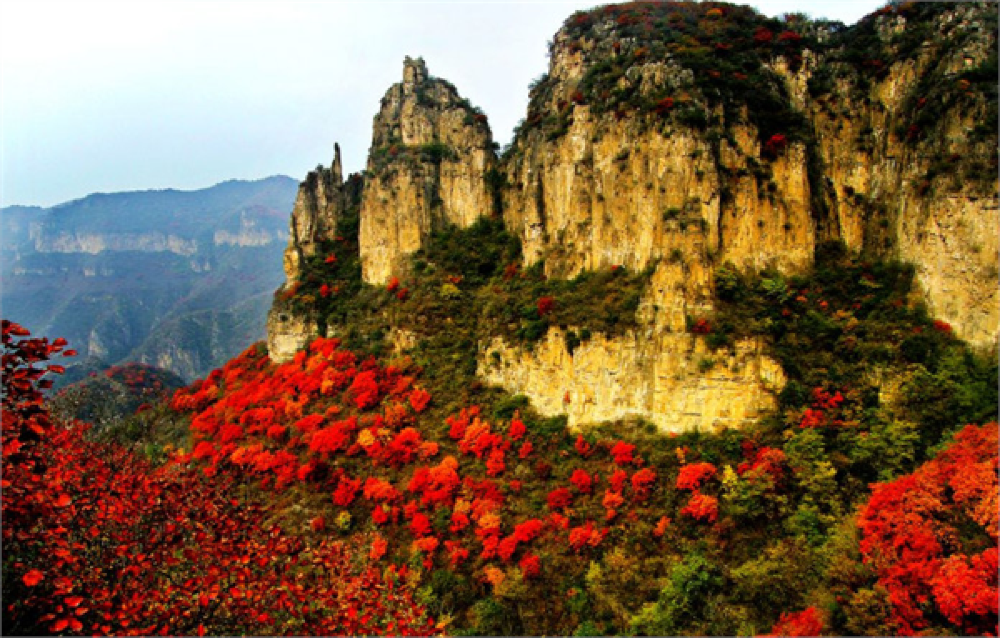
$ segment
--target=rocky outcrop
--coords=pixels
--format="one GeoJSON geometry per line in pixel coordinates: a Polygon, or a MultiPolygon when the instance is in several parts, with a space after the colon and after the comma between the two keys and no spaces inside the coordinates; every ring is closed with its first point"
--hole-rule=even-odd
{"type": "Polygon", "coordinates": [[[192,256],[198,252],[198,244],[196,240],[157,232],[137,234],[130,233],[40,232],[34,239],[34,251],[40,253],[73,253],[97,254],[103,252],[169,252],[184,256],[192,256]]]}
{"type": "MultiPolygon", "coordinates": [[[[829,188],[828,203],[838,236],[853,249],[915,264],[917,279],[932,314],[950,323],[963,338],[980,347],[996,346],[1000,327],[998,261],[1000,217],[995,170],[987,168],[996,161],[996,123],[986,124],[993,134],[981,134],[991,111],[987,98],[970,92],[960,97],[962,104],[943,109],[939,118],[921,125],[920,111],[952,97],[933,93],[927,87],[937,85],[957,93],[963,90],[960,73],[983,65],[996,48],[995,35],[984,31],[984,7],[958,4],[935,18],[927,32],[939,36],[925,41],[915,54],[890,65],[882,78],[861,91],[856,80],[835,63],[832,69],[844,77],[815,97],[804,91],[811,78],[831,73],[816,61],[794,72],[781,63],[776,68],[786,78],[797,107],[807,113],[816,130],[816,147],[829,188]]],[[[886,44],[910,27],[905,16],[885,16],[875,20],[875,31],[886,44]]]]}
{"type": "Polygon", "coordinates": [[[757,129],[745,121],[726,123],[732,134],[724,138],[668,114],[679,109],[704,112],[712,108],[697,92],[691,71],[670,60],[629,67],[618,83],[641,96],[678,95],[661,117],[617,111],[595,112],[583,99],[580,87],[590,67],[601,63],[605,56],[617,56],[605,43],[576,41],[563,31],[557,35],[544,91],[538,90],[530,109],[558,113],[567,128],[558,136],[543,126],[530,129],[516,140],[508,163],[504,213],[508,226],[522,238],[526,262],[545,260],[546,273],[568,277],[583,270],[604,268],[618,263],[639,270],[673,252],[677,245],[670,236],[678,230],[704,236],[705,257],[719,263],[729,260],[740,266],[794,269],[810,264],[816,231],[809,204],[811,196],[805,145],[791,145],[775,157],[763,157],[757,129]]]}
{"type": "Polygon", "coordinates": [[[532,351],[510,347],[498,338],[485,346],[478,361],[478,374],[486,381],[503,387],[513,393],[526,395],[541,413],[551,416],[565,414],[571,427],[589,423],[638,417],[653,423],[663,432],[714,431],[748,425],[776,405],[775,394],[784,384],[785,378],[780,366],[762,353],[762,344],[749,341],[738,343],[735,352],[721,356],[709,350],[700,338],[681,334],[640,335],[630,334],[616,339],[598,335],[569,353],[562,330],[552,329],[532,351]]]}
{"type": "Polygon", "coordinates": [[[494,145],[486,117],[462,98],[450,83],[429,76],[423,60],[406,58],[403,82],[393,85],[383,97],[380,110],[374,119],[372,145],[369,155],[361,211],[360,244],[363,278],[367,283],[379,284],[400,273],[405,257],[419,249],[434,228],[450,223],[464,228],[493,211],[493,198],[487,184],[487,175],[495,163],[494,145]]]}
{"type": "Polygon", "coordinates": [[[287,280],[285,287],[291,286],[298,279],[303,259],[314,254],[320,241],[333,238],[338,220],[343,213],[347,203],[347,198],[343,176],[341,154],[339,144],[334,144],[334,158],[329,169],[321,165],[309,173],[300,185],[290,220],[288,245],[284,254],[284,268],[287,280]]]}
{"type": "Polygon", "coordinates": [[[271,359],[277,362],[282,362],[290,360],[298,350],[305,346],[312,339],[319,335],[319,329],[317,324],[307,318],[295,313],[288,302],[276,296],[271,308],[267,315],[266,326],[268,354],[271,359]]]}
{"type": "MultiPolygon", "coordinates": [[[[794,63],[779,55],[764,67],[774,95],[786,103],[798,135],[767,138],[748,109],[721,108],[695,74],[669,54],[655,60],[644,54],[648,43],[619,35],[613,13],[591,12],[594,27],[582,35],[574,19],[554,37],[549,73],[534,89],[527,119],[505,163],[504,221],[522,240],[526,263],[544,261],[546,273],[561,277],[618,264],[638,269],[673,255],[708,271],[728,261],[741,268],[775,267],[789,273],[808,267],[821,240],[841,239],[852,249],[915,263],[920,286],[933,313],[952,324],[963,338],[984,347],[998,343],[997,213],[996,179],[962,180],[955,160],[995,166],[996,133],[973,135],[991,111],[986,99],[967,97],[961,107],[951,106],[924,131],[909,127],[918,88],[929,79],[955,85],[960,72],[982,65],[995,47],[995,36],[984,29],[983,6],[958,6],[939,15],[926,31],[929,39],[871,80],[838,60],[836,50],[818,54],[805,50],[794,63]],[[630,103],[598,109],[595,85],[608,68],[619,69],[611,84],[630,103]],[[820,79],[838,77],[831,90],[817,89],[820,79]]],[[[889,48],[908,27],[903,16],[872,18],[873,29],[889,48]]]]}
{"type": "Polygon", "coordinates": [[[213,235],[213,243],[217,246],[254,247],[265,246],[273,242],[288,240],[286,234],[266,228],[259,223],[254,215],[250,214],[246,211],[241,211],[238,228],[234,229],[221,228],[216,230],[213,235]]]}

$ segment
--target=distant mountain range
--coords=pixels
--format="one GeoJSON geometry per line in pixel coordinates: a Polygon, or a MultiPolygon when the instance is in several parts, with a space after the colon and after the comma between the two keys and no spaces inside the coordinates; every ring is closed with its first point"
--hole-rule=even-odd
{"type": "Polygon", "coordinates": [[[234,180],[196,191],[156,190],[92,195],[49,208],[14,206],[0,209],[0,304],[3,316],[19,322],[36,334],[66,338],[81,354],[81,367],[99,369],[128,360],[168,369],[189,380],[205,374],[264,336],[264,320],[274,290],[283,281],[282,254],[288,238],[288,219],[297,191],[298,181],[283,175],[255,181],[234,180]]]}

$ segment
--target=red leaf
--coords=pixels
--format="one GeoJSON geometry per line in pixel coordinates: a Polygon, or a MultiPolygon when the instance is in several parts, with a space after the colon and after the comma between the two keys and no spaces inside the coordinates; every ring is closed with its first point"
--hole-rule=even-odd
{"type": "Polygon", "coordinates": [[[37,569],[33,569],[28,572],[24,575],[22,579],[25,584],[30,587],[34,587],[44,578],[44,574],[37,569]]]}

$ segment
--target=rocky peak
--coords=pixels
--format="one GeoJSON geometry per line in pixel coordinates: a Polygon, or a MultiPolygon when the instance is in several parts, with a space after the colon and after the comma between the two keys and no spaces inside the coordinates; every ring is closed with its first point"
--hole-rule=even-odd
{"type": "Polygon", "coordinates": [[[428,78],[428,74],[425,62],[422,58],[413,59],[406,55],[404,62],[404,75],[403,88],[406,93],[413,93],[418,85],[423,84],[428,78]]]}
{"type": "Polygon", "coordinates": [[[332,239],[335,232],[337,221],[343,213],[346,204],[340,147],[335,142],[333,160],[329,169],[321,165],[307,174],[305,180],[301,183],[291,217],[289,243],[284,254],[284,267],[287,279],[286,286],[291,285],[298,279],[303,258],[315,253],[318,243],[325,239],[332,239]]]}
{"type": "Polygon", "coordinates": [[[364,281],[371,283],[384,283],[401,269],[405,257],[419,249],[434,228],[449,224],[467,227],[480,217],[494,212],[493,198],[487,185],[486,174],[496,165],[495,148],[486,116],[461,96],[451,83],[429,75],[424,60],[407,58],[404,62],[403,81],[390,87],[381,101],[381,107],[373,122],[372,146],[369,153],[361,213],[360,246],[364,281]]]}
{"type": "Polygon", "coordinates": [[[332,184],[342,185],[343,181],[342,161],[341,156],[341,151],[338,143],[334,143],[334,157],[330,168],[332,184]]]}

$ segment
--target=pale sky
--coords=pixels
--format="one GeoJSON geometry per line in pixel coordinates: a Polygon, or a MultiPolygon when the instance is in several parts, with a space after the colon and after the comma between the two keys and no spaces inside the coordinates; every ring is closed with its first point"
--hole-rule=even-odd
{"type": "MultiPolygon", "coordinates": [[[[605,3],[573,0],[522,2],[348,2],[288,0],[72,1],[0,0],[0,205],[25,204],[49,206],[93,193],[156,188],[200,189],[228,179],[256,179],[280,173],[299,179],[318,164],[330,165],[334,141],[340,142],[347,172],[362,170],[370,141],[372,118],[387,87],[401,79],[403,57],[424,57],[430,74],[450,80],[464,97],[487,112],[496,141],[504,145],[526,110],[529,83],[547,70],[547,43],[570,13],[605,3]]],[[[767,16],[795,12],[853,23],[886,3],[880,0],[839,0],[820,4],[803,0],[759,0],[749,3],[767,16]]]]}

